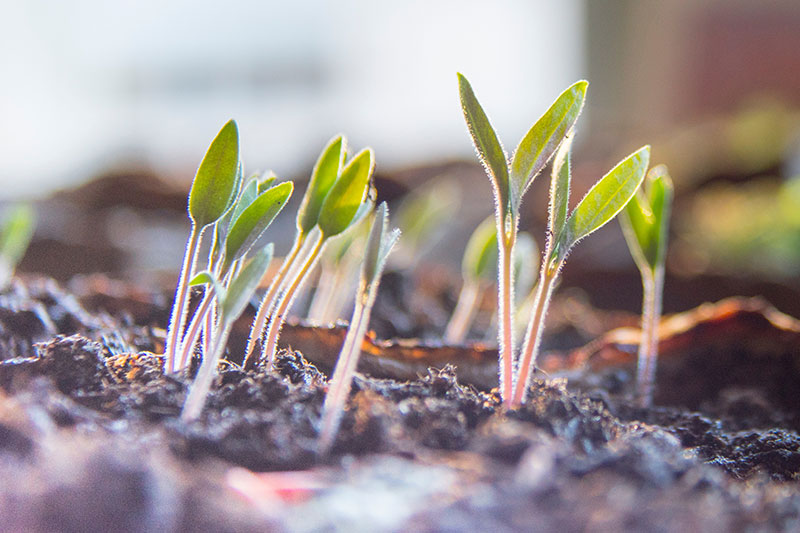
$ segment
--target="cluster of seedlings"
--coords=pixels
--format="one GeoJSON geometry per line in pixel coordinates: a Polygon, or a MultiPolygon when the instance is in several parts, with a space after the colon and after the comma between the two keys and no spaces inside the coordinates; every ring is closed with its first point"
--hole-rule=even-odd
{"type": "MultiPolygon", "coordinates": [[[[481,224],[470,239],[463,263],[464,284],[458,304],[444,336],[448,342],[458,343],[464,340],[474,316],[477,302],[496,276],[498,283],[496,324],[499,344],[499,391],[505,407],[515,409],[526,401],[547,311],[559,273],[574,245],[621,213],[624,232],[643,279],[644,306],[639,368],[639,400],[646,405],[652,396],[671,186],[663,166],[648,172],[649,152],[647,145],[628,156],[601,178],[571,212],[568,207],[571,175],[570,152],[574,127],[584,103],[588,83],[581,80],[564,91],[522,139],[509,159],[465,77],[458,74],[461,104],[474,145],[491,181],[495,203],[494,217],[481,224]],[[533,238],[518,232],[522,199],[536,176],[552,160],[548,229],[538,274],[530,264],[539,253],[533,238]],[[515,339],[524,327],[524,342],[518,351],[515,339]],[[515,313],[527,319],[515,322],[515,313]],[[515,291],[528,297],[515,298],[515,291]]],[[[196,419],[201,413],[233,325],[253,297],[273,258],[273,247],[263,236],[292,194],[295,186],[289,181],[280,183],[272,173],[244,178],[236,123],[230,120],[213,140],[197,171],[188,200],[188,214],[192,222],[165,343],[165,372],[183,372],[196,352],[203,358],[180,415],[185,422],[196,419]],[[190,315],[189,295],[191,286],[202,286],[203,297],[190,315]],[[209,249],[201,267],[200,252],[209,249]]],[[[352,319],[329,386],[320,424],[319,451],[324,454],[331,448],[345,407],[382,271],[400,233],[391,227],[387,205],[375,206],[373,185],[374,155],[366,148],[349,158],[345,139],[338,135],[325,146],[317,161],[297,213],[295,240],[271,279],[252,324],[243,365],[251,368],[257,364],[267,372],[273,368],[281,329],[295,299],[322,257],[323,271],[334,277],[355,266],[343,257],[359,257],[361,266],[352,319]]],[[[323,318],[330,315],[332,295],[320,293],[316,314],[323,318]]]]}

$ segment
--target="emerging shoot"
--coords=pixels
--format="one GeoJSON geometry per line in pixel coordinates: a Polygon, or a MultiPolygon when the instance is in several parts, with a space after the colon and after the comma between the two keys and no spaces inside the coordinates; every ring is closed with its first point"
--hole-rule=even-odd
{"type": "Polygon", "coordinates": [[[318,449],[321,455],[326,455],[334,441],[340,423],[345,403],[350,391],[353,377],[361,351],[361,344],[366,331],[382,273],[387,258],[400,235],[399,229],[389,230],[388,210],[384,202],[378,207],[367,242],[353,315],[340,353],[323,407],[321,427],[318,449]]]}
{"type": "Polygon", "coordinates": [[[490,180],[495,201],[495,218],[498,247],[498,330],[500,393],[506,407],[511,405],[514,386],[514,356],[515,352],[514,331],[513,261],[522,197],[534,179],[546,165],[575,123],[582,109],[588,82],[578,81],[563,92],[523,137],[509,161],[497,136],[466,78],[458,73],[460,95],[462,110],[473,142],[490,180]]]}
{"type": "Polygon", "coordinates": [[[184,330],[189,299],[189,280],[193,277],[200,243],[200,238],[205,228],[215,223],[229,208],[236,192],[239,173],[239,141],[237,124],[232,120],[225,124],[209,147],[196,173],[188,200],[188,213],[191,220],[191,229],[177,286],[165,343],[165,368],[167,372],[177,371],[176,364],[179,342],[184,330]]]}
{"type": "Polygon", "coordinates": [[[622,229],[631,254],[641,274],[643,287],[643,299],[641,337],[638,355],[637,382],[636,400],[640,406],[647,407],[652,404],[658,348],[658,326],[661,314],[664,277],[664,267],[667,245],[673,187],[665,166],[659,165],[648,172],[643,185],[626,206],[619,218],[622,229]]]}
{"type": "Polygon", "coordinates": [[[526,397],[539,349],[545,318],[556,280],[571,249],[582,239],[608,223],[616,214],[620,212],[633,196],[643,179],[649,163],[650,146],[643,147],[620,162],[596,183],[570,214],[568,210],[569,190],[571,178],[570,157],[571,140],[561,145],[553,163],[551,182],[547,239],[531,315],[520,356],[519,374],[511,407],[517,407],[526,401],[526,397]]]}
{"type": "Polygon", "coordinates": [[[20,205],[12,209],[5,217],[0,230],[0,289],[4,288],[13,276],[17,265],[24,255],[32,238],[35,226],[35,213],[29,205],[20,205]]]}

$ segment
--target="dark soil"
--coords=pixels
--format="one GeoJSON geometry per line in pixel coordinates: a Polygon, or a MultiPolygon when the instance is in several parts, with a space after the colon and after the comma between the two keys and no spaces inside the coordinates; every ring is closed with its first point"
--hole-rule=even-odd
{"type": "MultiPolygon", "coordinates": [[[[33,278],[14,282],[0,298],[0,531],[261,531],[268,529],[296,531],[528,531],[532,530],[651,531],[779,531],[800,529],[800,407],[796,395],[800,374],[794,341],[769,345],[772,352],[722,351],[719,345],[693,347],[682,356],[666,355],[656,408],[637,409],[630,400],[631,364],[570,370],[570,382],[553,374],[534,383],[527,406],[515,412],[503,412],[494,393],[459,381],[459,369],[443,364],[408,382],[359,374],[331,457],[316,457],[315,442],[327,378],[298,351],[283,350],[274,373],[224,363],[200,420],[186,425],[177,418],[194,368],[182,376],[163,376],[158,351],[162,342],[164,306],[143,296],[98,294],[97,285],[75,298],[51,280],[33,278]],[[751,379],[726,380],[737,372],[730,361],[740,364],[751,379]]],[[[475,353],[467,353],[455,364],[475,365],[475,353]]],[[[387,376],[404,364],[399,360],[383,369],[387,376]]]]}

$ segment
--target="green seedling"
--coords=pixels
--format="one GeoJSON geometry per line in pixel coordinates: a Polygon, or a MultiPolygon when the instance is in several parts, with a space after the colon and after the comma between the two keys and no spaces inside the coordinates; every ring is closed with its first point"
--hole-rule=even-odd
{"type": "Polygon", "coordinates": [[[463,342],[476,314],[479,303],[488,285],[496,278],[497,264],[497,236],[496,227],[493,217],[487,217],[474,231],[467,244],[462,262],[462,271],[463,283],[454,312],[445,330],[444,339],[447,343],[458,344],[463,342]]]}
{"type": "Polygon", "coordinates": [[[188,212],[191,222],[191,229],[177,286],[165,343],[165,367],[168,372],[174,372],[176,368],[178,346],[185,326],[189,296],[189,280],[193,277],[198,254],[201,235],[206,228],[219,220],[231,206],[237,187],[237,180],[240,176],[238,127],[232,120],[225,124],[209,147],[196,173],[188,200],[188,212]]]}
{"type": "MultiPolygon", "coordinates": [[[[232,215],[227,224],[227,229],[216,226],[215,247],[219,242],[219,252],[212,251],[208,269],[226,286],[238,270],[238,265],[264,233],[289,199],[293,191],[293,182],[286,182],[270,187],[259,194],[260,185],[257,180],[251,180],[241,191],[236,202],[230,211],[232,215]]],[[[212,293],[207,291],[192,319],[181,344],[178,370],[185,367],[200,333],[201,327],[205,329],[204,341],[206,353],[211,349],[210,343],[215,326],[212,293]]]]}
{"type": "Polygon", "coordinates": [[[371,149],[364,149],[343,166],[345,151],[344,140],[338,136],[324,150],[317,163],[299,211],[297,221],[298,230],[294,245],[264,298],[260,309],[251,330],[245,366],[252,356],[256,341],[260,338],[268,311],[269,317],[261,357],[268,371],[274,362],[279,334],[294,298],[312,270],[329,239],[338,236],[361,218],[373,205],[369,195],[371,177],[374,169],[374,159],[371,149]],[[309,241],[301,262],[295,263],[310,234],[315,238],[309,241]]]}
{"type": "Polygon", "coordinates": [[[345,403],[351,389],[353,377],[361,351],[361,344],[366,332],[381,276],[388,256],[401,234],[398,229],[389,230],[388,210],[385,202],[378,207],[367,242],[353,314],[330,384],[324,403],[318,449],[321,455],[327,454],[334,441],[341,419],[345,403]]]}
{"type": "Polygon", "coordinates": [[[311,321],[322,324],[332,323],[341,317],[341,313],[347,303],[351,288],[356,286],[358,277],[358,266],[363,259],[364,246],[367,239],[372,221],[371,217],[363,217],[358,223],[354,223],[349,229],[340,236],[330,241],[320,259],[319,275],[307,317],[311,321]]]}
{"type": "Polygon", "coordinates": [[[626,206],[619,218],[622,229],[631,254],[641,274],[643,287],[643,299],[641,337],[638,354],[637,383],[637,401],[641,407],[649,407],[652,402],[658,347],[658,326],[661,314],[666,252],[673,190],[672,183],[665,166],[659,165],[649,171],[642,186],[626,206]]]}
{"type": "Polygon", "coordinates": [[[0,228],[0,288],[5,288],[13,276],[17,265],[24,255],[31,241],[35,227],[35,213],[29,205],[21,205],[15,207],[6,215],[0,228]]]}
{"type": "Polygon", "coordinates": [[[458,73],[461,105],[474,145],[490,179],[495,201],[495,220],[498,245],[498,329],[500,392],[506,406],[511,405],[514,385],[514,333],[513,260],[519,222],[519,212],[523,196],[534,179],[549,161],[575,123],[582,109],[588,82],[580,80],[563,92],[520,141],[511,159],[507,158],[497,136],[466,78],[458,73]]]}
{"type": "Polygon", "coordinates": [[[397,208],[394,218],[403,235],[402,240],[392,254],[392,264],[398,269],[412,269],[418,266],[422,257],[433,248],[447,230],[448,224],[454,217],[460,202],[461,194],[458,184],[453,178],[443,177],[431,181],[410,191],[397,208]]]}
{"type": "Polygon", "coordinates": [[[211,351],[204,354],[203,361],[194,382],[191,386],[182,410],[181,419],[185,422],[189,422],[197,418],[201,413],[222,355],[235,320],[239,317],[246,307],[266,270],[271,260],[273,247],[269,245],[255,254],[252,258],[232,280],[228,288],[224,288],[221,283],[212,272],[206,271],[200,273],[191,280],[191,284],[204,284],[214,293],[220,308],[219,317],[220,327],[213,340],[213,347],[211,351]]]}
{"type": "Polygon", "coordinates": [[[553,163],[551,181],[547,239],[530,319],[521,351],[518,378],[511,406],[516,407],[525,402],[539,349],[546,314],[557,278],[572,248],[581,240],[606,224],[621,211],[634,195],[643,179],[648,167],[650,150],[649,146],[642,147],[624,159],[613,168],[592,187],[570,214],[568,208],[571,175],[570,154],[571,138],[559,148],[553,163]]]}

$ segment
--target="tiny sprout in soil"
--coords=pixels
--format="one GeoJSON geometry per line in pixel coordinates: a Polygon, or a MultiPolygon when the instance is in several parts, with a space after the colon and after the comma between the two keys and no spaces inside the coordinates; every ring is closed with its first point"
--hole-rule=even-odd
{"type": "Polygon", "coordinates": [[[509,161],[497,136],[466,78],[458,74],[462,108],[472,140],[489,176],[495,200],[495,217],[498,240],[498,292],[500,392],[506,407],[516,407],[525,402],[528,387],[539,346],[545,317],[556,279],[572,247],[580,240],[606,224],[626,205],[643,179],[649,160],[649,147],[645,146],[622,161],[595,184],[572,212],[568,211],[570,176],[569,156],[571,133],[583,106],[588,82],[580,80],[564,91],[523,137],[509,161]],[[534,179],[555,154],[550,191],[548,236],[530,318],[521,353],[516,358],[513,327],[513,259],[522,197],[534,179]]]}
{"type": "Polygon", "coordinates": [[[20,205],[15,207],[6,215],[0,228],[0,288],[5,288],[13,276],[17,265],[24,255],[31,241],[35,227],[35,213],[29,205],[20,205]]]}
{"type": "Polygon", "coordinates": [[[327,453],[333,443],[340,423],[343,410],[350,391],[353,377],[361,350],[361,342],[365,335],[381,276],[388,256],[400,236],[400,231],[396,228],[390,231],[389,224],[388,209],[384,201],[378,208],[373,220],[365,251],[353,313],[343,346],[339,355],[324,403],[318,451],[323,455],[327,453]]]}
{"type": "Polygon", "coordinates": [[[629,250],[642,276],[643,296],[641,337],[638,355],[637,382],[637,400],[642,407],[652,405],[653,387],[655,376],[658,347],[658,325],[660,320],[664,279],[664,266],[667,246],[671,205],[673,189],[671,180],[664,165],[659,165],[649,171],[642,186],[626,206],[619,219],[629,250]]]}

